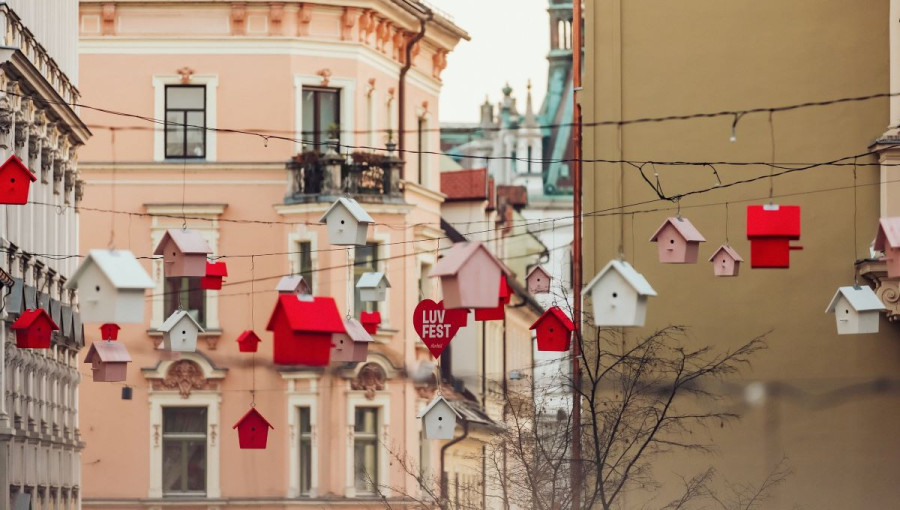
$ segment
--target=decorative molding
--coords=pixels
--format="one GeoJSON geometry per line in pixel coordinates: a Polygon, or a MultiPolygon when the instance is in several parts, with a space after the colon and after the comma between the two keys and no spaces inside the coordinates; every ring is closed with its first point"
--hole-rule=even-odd
{"type": "Polygon", "coordinates": [[[374,400],[377,391],[384,390],[387,378],[386,372],[382,366],[376,363],[368,362],[359,371],[355,379],[351,380],[350,384],[352,390],[361,390],[365,391],[365,397],[369,400],[374,400]]]}
{"type": "Polygon", "coordinates": [[[246,3],[242,2],[237,2],[232,4],[231,15],[231,31],[232,35],[241,36],[246,35],[246,3]]]}
{"type": "Polygon", "coordinates": [[[178,390],[182,398],[188,398],[193,390],[216,389],[204,376],[203,372],[197,364],[189,360],[180,360],[173,363],[170,367],[165,378],[161,380],[152,380],[153,391],[170,390],[178,390]]]}
{"type": "Polygon", "coordinates": [[[359,9],[354,7],[344,7],[341,17],[341,40],[352,40],[352,30],[356,23],[359,16],[359,9]]]}
{"type": "Polygon", "coordinates": [[[298,36],[304,37],[309,35],[309,29],[312,16],[312,4],[305,2],[300,5],[297,14],[297,26],[298,36]]]}
{"type": "Polygon", "coordinates": [[[856,266],[857,274],[872,284],[877,296],[882,302],[886,309],[885,313],[887,318],[891,323],[900,320],[900,278],[892,278],[888,276],[886,261],[879,259],[865,259],[856,262],[856,266]]]}
{"type": "Polygon", "coordinates": [[[269,35],[274,35],[278,36],[283,35],[284,4],[283,2],[276,2],[271,4],[270,3],[268,21],[269,35]]]}

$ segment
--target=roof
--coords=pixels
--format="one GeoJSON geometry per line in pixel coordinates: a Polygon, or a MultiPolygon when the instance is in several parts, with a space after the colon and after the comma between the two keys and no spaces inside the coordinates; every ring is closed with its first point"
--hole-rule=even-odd
{"type": "Polygon", "coordinates": [[[502,203],[505,199],[506,203],[518,209],[528,205],[527,189],[525,186],[515,185],[498,185],[496,189],[498,200],[502,203]]]}
{"type": "Polygon", "coordinates": [[[343,322],[346,333],[353,342],[370,342],[374,341],[370,334],[366,331],[360,322],[352,318],[346,318],[343,322]]]}
{"type": "Polygon", "coordinates": [[[297,331],[332,333],[345,333],[344,324],[333,297],[314,297],[308,300],[300,300],[295,294],[281,294],[266,327],[267,331],[272,331],[276,318],[282,310],[291,329],[297,331]]]}
{"type": "Polygon", "coordinates": [[[883,304],[872,289],[867,286],[845,286],[839,288],[826,309],[826,314],[834,311],[840,296],[844,297],[856,311],[860,312],[865,311],[878,311],[886,309],[883,304]]]}
{"type": "Polygon", "coordinates": [[[787,205],[768,204],[764,205],[747,205],[747,237],[751,239],[757,237],[784,237],[792,239],[799,239],[801,227],[799,206],[787,205]]]}
{"type": "Polygon", "coordinates": [[[455,242],[444,255],[433,267],[428,276],[438,276],[455,275],[470,258],[480,249],[487,253],[492,260],[500,267],[502,272],[511,275],[511,271],[498,259],[479,241],[455,242]]]}
{"type": "Polygon", "coordinates": [[[77,289],[79,281],[83,273],[91,264],[95,264],[104,275],[116,288],[125,289],[146,289],[155,287],[155,283],[130,251],[126,250],[108,250],[96,249],[89,252],[76,271],[66,283],[65,288],[77,289]]]}
{"type": "Polygon", "coordinates": [[[59,328],[49,315],[44,309],[39,308],[37,309],[31,309],[23,311],[19,317],[10,327],[12,330],[27,329],[31,327],[38,319],[42,317],[51,324],[53,330],[59,330],[59,328]]]}
{"type": "Polygon", "coordinates": [[[246,330],[235,340],[240,343],[250,341],[261,342],[261,339],[255,333],[253,330],[246,330]]]}
{"type": "Polygon", "coordinates": [[[200,332],[205,331],[196,320],[185,310],[175,310],[164,322],[158,329],[158,331],[167,332],[169,331],[184,319],[185,317],[193,323],[200,332]]]}
{"type": "Polygon", "coordinates": [[[92,343],[86,356],[84,363],[92,363],[97,356],[101,362],[131,362],[132,360],[124,344],[117,341],[112,341],[105,340],[92,343]]]}
{"type": "Polygon", "coordinates": [[[712,262],[718,255],[721,251],[725,251],[731,258],[737,261],[743,261],[742,257],[730,246],[727,244],[723,244],[711,255],[708,261],[712,262]]]}
{"type": "Polygon", "coordinates": [[[383,280],[388,288],[390,285],[383,272],[368,272],[362,274],[356,285],[356,288],[373,288],[377,287],[378,283],[383,280]]]}
{"type": "Polygon", "coordinates": [[[447,197],[444,201],[489,200],[488,183],[488,173],[486,168],[479,168],[445,172],[441,172],[441,181],[440,186],[441,190],[447,197]]]}
{"type": "Polygon", "coordinates": [[[341,206],[347,210],[359,223],[374,223],[374,219],[370,216],[356,200],[351,198],[340,197],[333,203],[320,219],[320,223],[325,223],[327,218],[336,207],[341,206]]]}
{"type": "Polygon", "coordinates": [[[528,272],[526,275],[526,279],[530,278],[532,274],[536,272],[537,271],[539,271],[548,277],[552,277],[551,276],[541,265],[535,265],[528,272]]]}
{"type": "Polygon", "coordinates": [[[884,251],[888,248],[896,248],[900,247],[900,217],[888,217],[880,219],[874,245],[874,249],[878,251],[884,251]]]}
{"type": "Polygon", "coordinates": [[[237,421],[233,427],[233,429],[237,428],[241,423],[250,418],[255,416],[268,426],[270,428],[274,429],[274,427],[257,411],[255,407],[251,407],[249,411],[246,413],[237,421]]]}
{"type": "Polygon", "coordinates": [[[417,418],[421,418],[429,412],[433,408],[439,403],[442,402],[448,406],[456,415],[459,419],[464,419],[463,415],[446,399],[441,395],[437,395],[429,404],[418,413],[417,418]]]}
{"type": "Polygon", "coordinates": [[[276,287],[276,291],[281,292],[295,292],[300,287],[304,284],[304,278],[299,275],[293,275],[291,276],[286,276],[282,277],[276,287]]]}
{"type": "Polygon", "coordinates": [[[495,180],[493,177],[488,177],[488,203],[485,211],[494,211],[497,207],[496,193],[495,180]]]}
{"type": "Polygon", "coordinates": [[[647,281],[642,274],[638,273],[628,262],[620,260],[612,260],[589,282],[582,292],[582,295],[589,293],[596,283],[611,270],[618,272],[640,295],[647,296],[657,296],[657,294],[647,281]]]}
{"type": "Polygon", "coordinates": [[[381,324],[381,316],[379,311],[370,312],[362,311],[360,314],[360,322],[368,324],[381,324]]]}
{"type": "Polygon", "coordinates": [[[207,242],[198,231],[187,229],[168,229],[165,233],[154,251],[154,255],[163,255],[163,250],[169,239],[173,241],[181,252],[185,254],[208,254],[212,252],[207,242]]]}
{"type": "Polygon", "coordinates": [[[706,241],[702,235],[693,225],[688,219],[680,217],[668,217],[649,240],[654,243],[663,229],[668,225],[672,225],[686,241],[693,242],[701,242],[706,241]]]}
{"type": "Polygon", "coordinates": [[[206,267],[206,276],[224,277],[228,276],[226,263],[220,261],[218,262],[207,262],[206,267]]]}
{"type": "Polygon", "coordinates": [[[24,173],[33,182],[37,180],[37,177],[30,170],[15,154],[11,154],[9,158],[0,166],[0,172],[11,166],[18,169],[24,173]]]}
{"type": "Polygon", "coordinates": [[[546,310],[529,329],[532,330],[536,329],[540,323],[549,318],[553,317],[562,323],[562,325],[571,331],[575,329],[575,325],[569,318],[561,308],[557,306],[553,306],[546,310]]]}

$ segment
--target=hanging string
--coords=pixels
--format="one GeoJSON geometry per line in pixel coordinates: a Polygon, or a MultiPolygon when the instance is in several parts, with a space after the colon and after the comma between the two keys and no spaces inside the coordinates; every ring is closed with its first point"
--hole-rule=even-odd
{"type": "Polygon", "coordinates": [[[853,239],[851,244],[852,254],[854,263],[853,268],[853,273],[855,286],[859,287],[858,274],[855,263],[857,259],[856,244],[858,239],[857,234],[857,192],[856,188],[857,182],[857,169],[856,165],[857,159],[854,157],[854,165],[852,174],[853,178],[853,229],[852,227],[853,235],[853,239]]]}
{"type": "Polygon", "coordinates": [[[185,209],[186,189],[186,159],[183,159],[182,184],[182,201],[181,205],[182,219],[182,231],[186,231],[187,229],[185,209]]]}
{"type": "MultiPolygon", "coordinates": [[[[625,188],[625,169],[624,164],[619,163],[620,176],[619,197],[619,206],[624,206],[625,188]]],[[[620,231],[619,232],[619,247],[618,245],[619,257],[621,260],[625,260],[624,245],[624,234],[625,220],[623,215],[619,222],[620,231]]],[[[622,126],[620,123],[617,127],[617,147],[620,159],[624,159],[622,126]]]]}
{"type": "MultiPolygon", "coordinates": [[[[251,330],[255,332],[255,319],[254,294],[255,266],[255,261],[253,256],[250,257],[250,266],[251,278],[250,282],[251,290],[249,297],[250,301],[251,330]]],[[[251,400],[250,407],[253,408],[255,407],[256,380],[255,376],[256,366],[255,357],[256,359],[256,352],[253,352],[251,356],[251,400]]]]}
{"type": "Polygon", "coordinates": [[[110,128],[111,146],[111,157],[112,161],[111,166],[111,200],[110,223],[110,235],[108,245],[108,249],[113,250],[115,245],[115,215],[114,211],[116,210],[116,179],[116,128],[110,128]]]}
{"type": "Polygon", "coordinates": [[[729,244],[728,228],[729,218],[729,206],[728,202],[724,202],[725,210],[725,224],[724,228],[725,236],[725,245],[728,246],[729,244]]]}
{"type": "MultiPolygon", "coordinates": [[[[775,136],[773,118],[773,112],[769,110],[768,121],[770,129],[771,153],[771,162],[774,166],[776,153],[775,142],[775,136]]],[[[769,200],[770,206],[773,202],[774,190],[774,167],[770,166],[769,179],[769,200]]]]}
{"type": "Polygon", "coordinates": [[[347,298],[346,313],[347,319],[353,318],[353,307],[354,303],[353,282],[354,266],[353,247],[348,245],[347,250],[348,263],[347,266],[347,298]]]}

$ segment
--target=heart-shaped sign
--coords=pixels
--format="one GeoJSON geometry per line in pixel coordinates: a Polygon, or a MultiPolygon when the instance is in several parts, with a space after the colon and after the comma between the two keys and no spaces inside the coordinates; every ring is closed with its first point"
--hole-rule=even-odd
{"type": "Polygon", "coordinates": [[[413,324],[415,330],[431,353],[436,358],[440,356],[442,352],[456,334],[460,327],[465,326],[467,322],[468,309],[445,310],[443,306],[443,301],[437,303],[430,299],[424,299],[416,306],[413,316],[413,324]]]}

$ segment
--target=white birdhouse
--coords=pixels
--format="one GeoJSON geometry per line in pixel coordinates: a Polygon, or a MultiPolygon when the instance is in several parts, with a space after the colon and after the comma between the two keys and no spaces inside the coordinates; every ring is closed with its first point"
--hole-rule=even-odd
{"type": "Polygon", "coordinates": [[[301,275],[294,275],[290,276],[283,276],[276,287],[277,293],[284,294],[307,295],[311,293],[311,290],[309,285],[301,275]]]}
{"type": "Polygon", "coordinates": [[[368,272],[361,275],[356,287],[360,292],[360,297],[361,301],[369,302],[374,301],[385,301],[387,289],[391,285],[383,272],[368,272]]]}
{"type": "Polygon", "coordinates": [[[419,413],[418,418],[422,418],[425,431],[425,437],[428,439],[435,439],[444,440],[453,439],[457,419],[463,419],[462,415],[452,407],[448,401],[441,395],[438,395],[419,413]]]}
{"type": "Polygon", "coordinates": [[[474,308],[495,308],[498,304],[498,291],[501,273],[511,275],[510,271],[488,249],[485,245],[478,241],[456,242],[437,262],[430,272],[430,277],[440,277],[445,309],[474,308]]]}
{"type": "Polygon", "coordinates": [[[595,326],[643,326],[645,322],[647,297],[658,295],[644,277],[639,273],[627,262],[618,260],[612,260],[603,268],[585,288],[581,295],[591,294],[595,326]]]}
{"type": "Polygon", "coordinates": [[[334,333],[332,337],[331,361],[346,362],[366,362],[368,354],[368,348],[373,339],[360,322],[352,318],[344,319],[345,333],[334,333]]]}
{"type": "Polygon", "coordinates": [[[177,352],[196,352],[196,347],[198,334],[204,330],[187,311],[181,310],[177,310],[160,326],[159,331],[163,333],[164,340],[163,345],[165,350],[177,352]]]}
{"type": "Polygon", "coordinates": [[[83,320],[87,322],[112,323],[140,323],[144,322],[145,290],[155,287],[155,283],[129,250],[91,250],[66,284],[66,288],[78,290],[79,309],[83,320]]]}
{"type": "Polygon", "coordinates": [[[886,308],[869,286],[845,286],[839,288],[828,306],[825,313],[835,313],[836,319],[838,334],[858,334],[877,333],[879,329],[880,312],[886,308]]]}
{"type": "Polygon", "coordinates": [[[341,197],[327,210],[320,220],[320,223],[325,223],[327,227],[329,242],[334,245],[341,245],[346,246],[353,245],[362,246],[366,245],[368,226],[374,222],[373,218],[364,210],[356,200],[349,198],[341,197]]]}
{"type": "Polygon", "coordinates": [[[532,294],[542,294],[550,292],[550,288],[551,278],[550,274],[539,265],[536,265],[530,270],[526,276],[526,283],[528,292],[532,294]]]}
{"type": "Polygon", "coordinates": [[[154,255],[162,255],[164,262],[165,277],[202,277],[206,276],[207,255],[213,252],[200,232],[187,229],[168,229],[165,233],[155,249],[154,255]]]}

